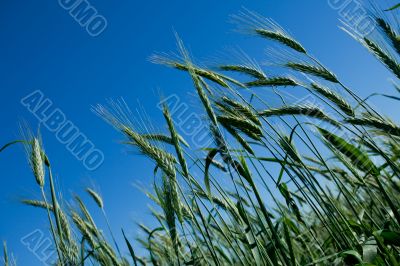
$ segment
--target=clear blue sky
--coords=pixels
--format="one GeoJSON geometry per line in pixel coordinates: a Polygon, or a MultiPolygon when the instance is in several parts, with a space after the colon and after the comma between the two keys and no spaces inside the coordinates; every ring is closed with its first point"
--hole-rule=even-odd
{"type": "MultiPolygon", "coordinates": [[[[135,236],[137,229],[135,221],[148,221],[147,201],[143,194],[133,186],[134,182],[149,184],[152,180],[152,166],[143,158],[132,153],[118,142],[123,138],[90,111],[90,106],[99,103],[104,103],[107,98],[123,97],[134,110],[139,102],[155,122],[162,120],[156,106],[160,89],[165,96],[174,92],[190,103],[191,84],[184,74],[148,62],[147,57],[156,51],[175,51],[174,29],[178,33],[197,59],[213,57],[228,47],[237,46],[261,59],[267,43],[232,31],[234,26],[228,23],[229,15],[237,13],[243,6],[272,18],[288,29],[309,50],[361,95],[365,96],[374,91],[392,93],[392,88],[386,80],[391,76],[381,65],[358,44],[338,28],[339,13],[328,6],[327,0],[299,1],[266,0],[242,1],[217,1],[213,0],[191,1],[115,1],[95,0],[89,1],[108,22],[108,27],[100,36],[93,38],[59,5],[58,1],[16,0],[2,0],[0,4],[0,145],[19,137],[18,122],[23,118],[36,128],[37,121],[20,102],[21,98],[38,88],[100,149],[104,152],[105,160],[102,166],[95,171],[87,171],[55,137],[52,133],[43,128],[42,133],[46,150],[52,162],[58,186],[65,198],[70,198],[72,191],[83,196],[85,187],[93,183],[100,188],[114,231],[119,234],[122,226],[132,240],[135,236]]],[[[39,192],[21,147],[14,147],[0,154],[0,239],[7,240],[20,265],[42,265],[21,243],[20,239],[37,228],[47,232],[48,226],[44,211],[21,205],[18,201],[22,198],[39,198],[39,192]]],[[[381,111],[391,113],[390,103],[380,106],[381,111]]],[[[94,206],[90,204],[92,212],[96,213],[94,206]]]]}

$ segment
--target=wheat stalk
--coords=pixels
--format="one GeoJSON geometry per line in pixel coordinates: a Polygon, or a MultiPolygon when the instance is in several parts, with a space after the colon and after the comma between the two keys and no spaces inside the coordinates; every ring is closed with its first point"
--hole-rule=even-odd
{"type": "Polygon", "coordinates": [[[293,70],[301,72],[307,74],[315,75],[316,76],[332,82],[334,83],[338,83],[337,77],[335,75],[325,68],[321,66],[315,66],[307,64],[291,62],[285,64],[285,66],[293,70]]]}
{"type": "Polygon", "coordinates": [[[364,44],[381,62],[397,76],[397,78],[400,78],[400,67],[396,60],[386,52],[378,45],[371,40],[367,38],[364,38],[364,44]]]}
{"type": "Polygon", "coordinates": [[[43,187],[45,182],[44,179],[44,165],[42,155],[42,151],[40,143],[38,139],[34,138],[32,141],[32,146],[31,163],[34,175],[39,186],[43,187]]]}
{"type": "Polygon", "coordinates": [[[396,125],[396,124],[389,120],[385,120],[369,114],[364,114],[363,117],[351,118],[346,119],[345,121],[354,125],[364,126],[371,127],[390,135],[399,136],[400,138],[400,127],[396,125]]]}
{"type": "Polygon", "coordinates": [[[271,77],[273,78],[260,79],[253,81],[245,83],[244,84],[245,86],[250,88],[253,87],[273,87],[277,86],[277,87],[281,86],[285,87],[286,86],[297,86],[298,84],[294,79],[285,77],[271,77]]]}
{"type": "Polygon", "coordinates": [[[240,31],[245,32],[249,32],[279,43],[284,45],[300,53],[307,53],[303,46],[287,33],[284,29],[271,19],[264,18],[258,14],[254,12],[245,9],[237,15],[233,15],[232,18],[234,23],[238,24],[240,31]]]}
{"type": "Polygon", "coordinates": [[[400,41],[399,37],[389,24],[383,19],[381,18],[376,18],[377,25],[380,27],[385,34],[386,36],[389,40],[397,53],[400,55],[400,41]]]}
{"type": "Polygon", "coordinates": [[[225,71],[230,71],[237,72],[248,75],[257,79],[265,79],[266,77],[266,76],[263,72],[256,68],[251,66],[243,65],[222,65],[218,67],[220,68],[218,69],[225,71]]]}
{"type": "Polygon", "coordinates": [[[261,127],[261,123],[257,116],[250,107],[225,96],[224,95],[221,99],[225,104],[225,105],[219,102],[216,102],[217,105],[223,108],[223,110],[230,112],[233,108],[233,111],[249,119],[255,124],[261,127]],[[226,106],[226,105],[230,106],[230,108],[226,106]]]}
{"type": "Polygon", "coordinates": [[[342,97],[338,94],[326,87],[321,86],[315,83],[311,84],[312,89],[316,91],[319,94],[323,96],[332,102],[336,104],[339,108],[341,110],[346,114],[350,116],[354,116],[354,111],[348,102],[342,97]]]}
{"type": "Polygon", "coordinates": [[[257,114],[260,116],[264,116],[268,117],[273,116],[298,115],[302,115],[327,121],[328,122],[334,125],[338,126],[339,124],[338,122],[331,118],[327,115],[318,107],[308,104],[304,105],[284,106],[279,108],[275,108],[262,111],[261,111],[257,114]]]}

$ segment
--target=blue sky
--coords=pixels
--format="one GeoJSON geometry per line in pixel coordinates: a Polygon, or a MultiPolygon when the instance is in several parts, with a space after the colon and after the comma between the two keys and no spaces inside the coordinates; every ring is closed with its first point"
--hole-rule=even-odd
{"type": "MultiPolygon", "coordinates": [[[[156,123],[163,120],[156,105],[159,100],[159,90],[165,95],[176,94],[189,103],[193,102],[188,94],[192,91],[191,84],[186,75],[158,65],[151,64],[147,59],[154,51],[175,51],[174,30],[178,33],[198,61],[214,58],[229,47],[239,47],[253,56],[262,59],[268,43],[233,31],[234,26],[229,23],[229,15],[236,13],[245,7],[272,18],[287,29],[310,51],[362,96],[378,91],[389,94],[394,91],[387,80],[391,76],[366,50],[338,28],[340,14],[328,5],[328,0],[299,1],[265,0],[243,1],[217,1],[213,0],[193,1],[115,1],[95,0],[89,1],[108,22],[106,30],[97,37],[90,36],[57,1],[3,0],[0,4],[0,93],[2,102],[0,106],[0,120],[1,124],[0,145],[19,138],[18,122],[24,119],[36,129],[38,121],[20,102],[23,97],[36,90],[40,90],[58,108],[105,154],[104,163],[96,171],[89,171],[58,141],[53,133],[43,128],[42,133],[46,150],[53,166],[59,189],[68,200],[73,192],[84,195],[84,188],[93,184],[101,191],[113,229],[118,235],[122,226],[131,239],[135,237],[137,228],[134,221],[149,222],[148,201],[142,193],[131,184],[136,183],[147,185],[152,181],[152,165],[146,160],[120,144],[122,137],[89,110],[92,105],[105,102],[109,98],[123,97],[133,110],[139,105],[156,123]]],[[[0,239],[7,240],[20,265],[41,265],[40,261],[21,243],[21,238],[37,229],[47,233],[48,228],[45,212],[19,204],[20,198],[39,198],[40,192],[30,171],[22,148],[16,146],[0,154],[0,214],[0,239]]],[[[386,113],[394,113],[387,101],[376,100],[380,110],[386,113]]],[[[92,212],[96,213],[94,206],[90,204],[92,212]]]]}

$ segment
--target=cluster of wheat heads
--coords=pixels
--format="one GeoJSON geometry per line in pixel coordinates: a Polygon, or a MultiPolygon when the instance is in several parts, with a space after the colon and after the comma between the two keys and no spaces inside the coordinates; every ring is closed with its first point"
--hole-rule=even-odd
{"type": "MultiPolygon", "coordinates": [[[[276,56],[284,74],[270,76],[253,60],[220,65],[216,71],[194,65],[179,38],[178,45],[181,56],[177,59],[161,55],[153,56],[150,60],[187,72],[193,81],[193,86],[204,110],[204,119],[213,143],[200,149],[191,148],[182,137],[167,105],[163,106],[165,132],[153,131],[149,125],[143,132],[134,126],[135,122],[124,102],[111,102],[108,106],[99,105],[94,108],[95,112],[126,137],[126,145],[134,147],[154,163],[154,187],[144,192],[155,204],[150,210],[159,226],[152,228],[139,224],[143,234],[135,240],[146,252],[141,256],[136,255],[133,246],[123,233],[126,242],[117,244],[111,231],[111,242],[96,224],[84,202],[77,195],[75,208],[62,201],[54,187],[50,162],[45,153],[40,137],[29,134],[22,142],[27,148],[28,158],[43,199],[23,200],[25,204],[44,209],[48,217],[57,255],[56,265],[274,265],[285,266],[308,265],[381,265],[394,266],[400,264],[400,181],[400,127],[388,118],[381,115],[343,83],[335,74],[308,53],[301,44],[275,23],[248,10],[232,18],[241,23],[246,22],[244,30],[279,46],[276,56]],[[316,100],[312,103],[294,103],[283,94],[284,87],[290,87],[292,95],[304,90],[316,100]],[[271,90],[280,102],[280,106],[273,106],[261,95],[260,90],[271,90]],[[45,186],[49,186],[50,196],[46,194],[45,186]]],[[[400,77],[399,56],[400,37],[390,18],[375,15],[377,28],[372,35],[362,37],[352,34],[393,73],[394,77],[400,77]]],[[[102,199],[92,188],[87,190],[107,220],[102,199]]],[[[5,247],[4,264],[10,266],[9,256],[5,247]]],[[[398,96],[386,95],[393,102],[400,100],[398,96]]]]}

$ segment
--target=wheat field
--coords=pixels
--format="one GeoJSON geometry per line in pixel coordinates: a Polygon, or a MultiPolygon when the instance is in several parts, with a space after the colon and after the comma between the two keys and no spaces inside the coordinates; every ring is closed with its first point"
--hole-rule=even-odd
{"type": "MultiPolygon", "coordinates": [[[[154,163],[154,186],[143,191],[154,203],[150,210],[157,227],[139,224],[144,236],[129,240],[123,232],[111,232],[102,197],[92,187],[86,190],[98,208],[90,211],[79,196],[75,196],[76,208],[69,208],[57,192],[51,166],[55,163],[45,153],[45,140],[26,129],[23,139],[6,144],[0,152],[16,144],[24,146],[41,198],[21,200],[23,204],[45,210],[41,214],[47,216],[57,256],[56,265],[270,265],[278,266],[335,265],[400,265],[400,126],[370,106],[368,99],[363,99],[292,36],[275,22],[247,9],[231,17],[241,32],[262,39],[270,48],[271,61],[280,69],[280,74],[270,75],[263,63],[246,57],[239,63],[219,64],[215,67],[205,68],[194,63],[182,40],[177,36],[178,55],[154,54],[149,61],[185,72],[191,79],[211,141],[207,146],[196,147],[187,141],[174,120],[170,106],[164,104],[161,111],[165,119],[164,132],[154,131],[152,126],[140,127],[124,101],[117,100],[94,106],[92,111],[122,134],[126,146],[134,149],[154,163]],[[292,94],[302,91],[313,97],[314,102],[294,101],[281,92],[288,87],[292,94]],[[100,229],[90,212],[99,212],[104,216],[108,228],[100,229]],[[271,90],[280,103],[278,107],[262,96],[261,90],[271,90]],[[124,236],[125,242],[118,244],[116,234],[124,236]],[[137,251],[138,247],[146,252],[139,256],[137,251]]],[[[395,10],[384,11],[373,8],[376,30],[365,37],[351,28],[343,26],[345,33],[363,46],[387,68],[388,74],[393,75],[393,95],[380,95],[393,105],[400,101],[400,87],[396,85],[400,76],[400,38],[395,10]]],[[[11,252],[4,241],[4,265],[16,265],[11,252]]]]}

